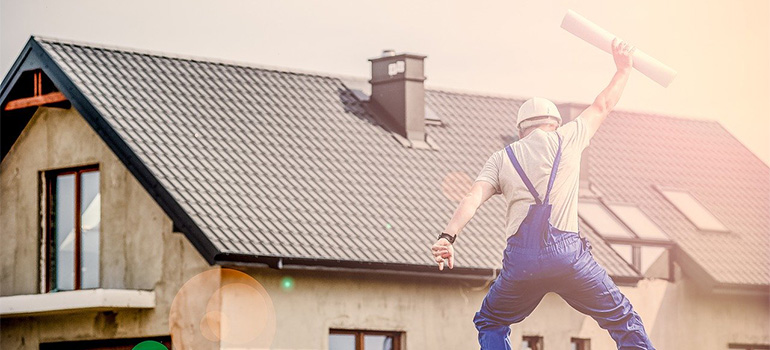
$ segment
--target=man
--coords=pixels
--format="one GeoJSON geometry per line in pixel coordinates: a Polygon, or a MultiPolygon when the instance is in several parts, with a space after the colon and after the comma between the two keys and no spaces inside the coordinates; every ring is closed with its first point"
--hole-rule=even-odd
{"type": "Polygon", "coordinates": [[[506,225],[507,243],[501,273],[493,283],[474,318],[481,350],[510,350],[510,325],[524,320],[535,308],[547,292],[555,292],[575,309],[594,318],[600,326],[608,331],[620,349],[654,349],[646,333],[640,317],[606,272],[593,258],[589,241],[579,235],[577,209],[581,153],[603,121],[619,100],[631,71],[634,48],[617,38],[612,43],[612,51],[617,70],[610,83],[575,120],[561,126],[561,118],[554,104],[542,98],[531,98],[520,107],[517,118],[520,140],[492,154],[432,249],[439,271],[446,263],[450,269],[454,267],[454,252],[452,244],[461,230],[470,220],[479,206],[494,194],[503,194],[507,202],[506,225]]]}

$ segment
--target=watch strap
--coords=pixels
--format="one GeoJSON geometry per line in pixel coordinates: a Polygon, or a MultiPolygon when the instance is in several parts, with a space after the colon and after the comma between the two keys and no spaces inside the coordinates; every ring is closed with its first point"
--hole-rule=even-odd
{"type": "Polygon", "coordinates": [[[453,244],[456,238],[456,235],[451,235],[445,232],[442,232],[438,237],[438,239],[444,238],[448,240],[451,244],[453,244]]]}

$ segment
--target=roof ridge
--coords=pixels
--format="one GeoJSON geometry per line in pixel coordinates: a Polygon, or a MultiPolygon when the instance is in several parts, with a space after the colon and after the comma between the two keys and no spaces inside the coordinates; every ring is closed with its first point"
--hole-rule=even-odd
{"type": "Polygon", "coordinates": [[[479,97],[499,99],[518,100],[525,101],[530,98],[517,95],[495,92],[479,91],[475,91],[452,87],[438,86],[434,86],[426,84],[426,90],[429,90],[433,92],[445,93],[449,94],[462,95],[472,97],[479,97]]]}
{"type": "MultiPolygon", "coordinates": [[[[430,87],[426,86],[426,90],[429,90],[435,92],[467,96],[471,97],[492,98],[499,99],[520,100],[524,101],[529,98],[512,95],[507,95],[503,93],[495,93],[479,92],[453,88],[439,87],[430,87]]],[[[660,112],[648,111],[626,108],[619,109],[615,107],[611,112],[612,113],[630,114],[648,117],[655,117],[689,121],[693,121],[707,123],[713,123],[720,124],[718,120],[700,118],[688,116],[668,114],[664,114],[660,112]]],[[[562,103],[583,104],[587,106],[591,103],[583,103],[572,100],[568,101],[548,98],[557,105],[562,103]]]]}
{"type": "MultiPolygon", "coordinates": [[[[342,74],[327,73],[297,68],[277,66],[209,57],[179,54],[134,48],[117,45],[97,43],[50,37],[38,35],[33,35],[34,40],[49,43],[86,47],[94,49],[109,50],[163,58],[184,60],[201,63],[218,64],[281,73],[301,75],[340,80],[343,84],[347,81],[368,82],[368,78],[342,74]]],[[[426,90],[434,92],[481,98],[526,101],[528,97],[491,92],[466,90],[461,88],[426,85],[426,90]]],[[[679,115],[663,114],[659,112],[646,111],[631,109],[613,109],[613,113],[631,114],[648,117],[654,117],[693,121],[704,123],[716,123],[723,127],[718,121],[714,120],[679,115]]],[[[551,99],[554,103],[575,103],[580,104],[580,102],[551,99]]]]}
{"type": "Polygon", "coordinates": [[[101,50],[118,51],[124,53],[143,55],[161,58],[182,60],[200,63],[205,63],[255,69],[272,72],[292,74],[310,76],[333,79],[340,79],[337,75],[333,74],[291,67],[276,66],[242,61],[231,60],[220,58],[180,54],[168,52],[157,51],[117,45],[70,40],[37,35],[31,36],[37,41],[52,44],[69,45],[101,50]]]}

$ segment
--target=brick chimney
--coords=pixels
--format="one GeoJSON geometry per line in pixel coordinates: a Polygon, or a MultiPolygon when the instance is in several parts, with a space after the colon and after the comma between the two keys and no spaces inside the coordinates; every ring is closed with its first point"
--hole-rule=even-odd
{"type": "Polygon", "coordinates": [[[385,50],[380,57],[368,59],[372,63],[371,88],[371,96],[369,102],[377,112],[377,118],[385,127],[405,138],[411,148],[432,148],[426,141],[425,114],[424,60],[427,56],[404,53],[397,54],[392,50],[385,50]]]}

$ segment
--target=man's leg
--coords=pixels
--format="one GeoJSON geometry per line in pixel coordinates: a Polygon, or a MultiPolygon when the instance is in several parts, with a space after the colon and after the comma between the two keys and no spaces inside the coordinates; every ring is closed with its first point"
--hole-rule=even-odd
{"type": "Polygon", "coordinates": [[[567,303],[577,310],[594,318],[598,323],[600,327],[607,330],[615,341],[619,349],[624,350],[638,349],[655,350],[645,331],[641,318],[634,310],[628,299],[623,295],[604,269],[594,260],[592,255],[586,251],[578,263],[579,270],[571,276],[563,278],[556,291],[567,303]]]}
{"type": "Polygon", "coordinates": [[[478,338],[482,350],[511,350],[510,338],[510,324],[521,322],[532,312],[543,298],[545,291],[532,281],[515,281],[504,279],[501,275],[494,281],[482,303],[480,310],[475,314],[474,322],[479,333],[478,338]]]}

